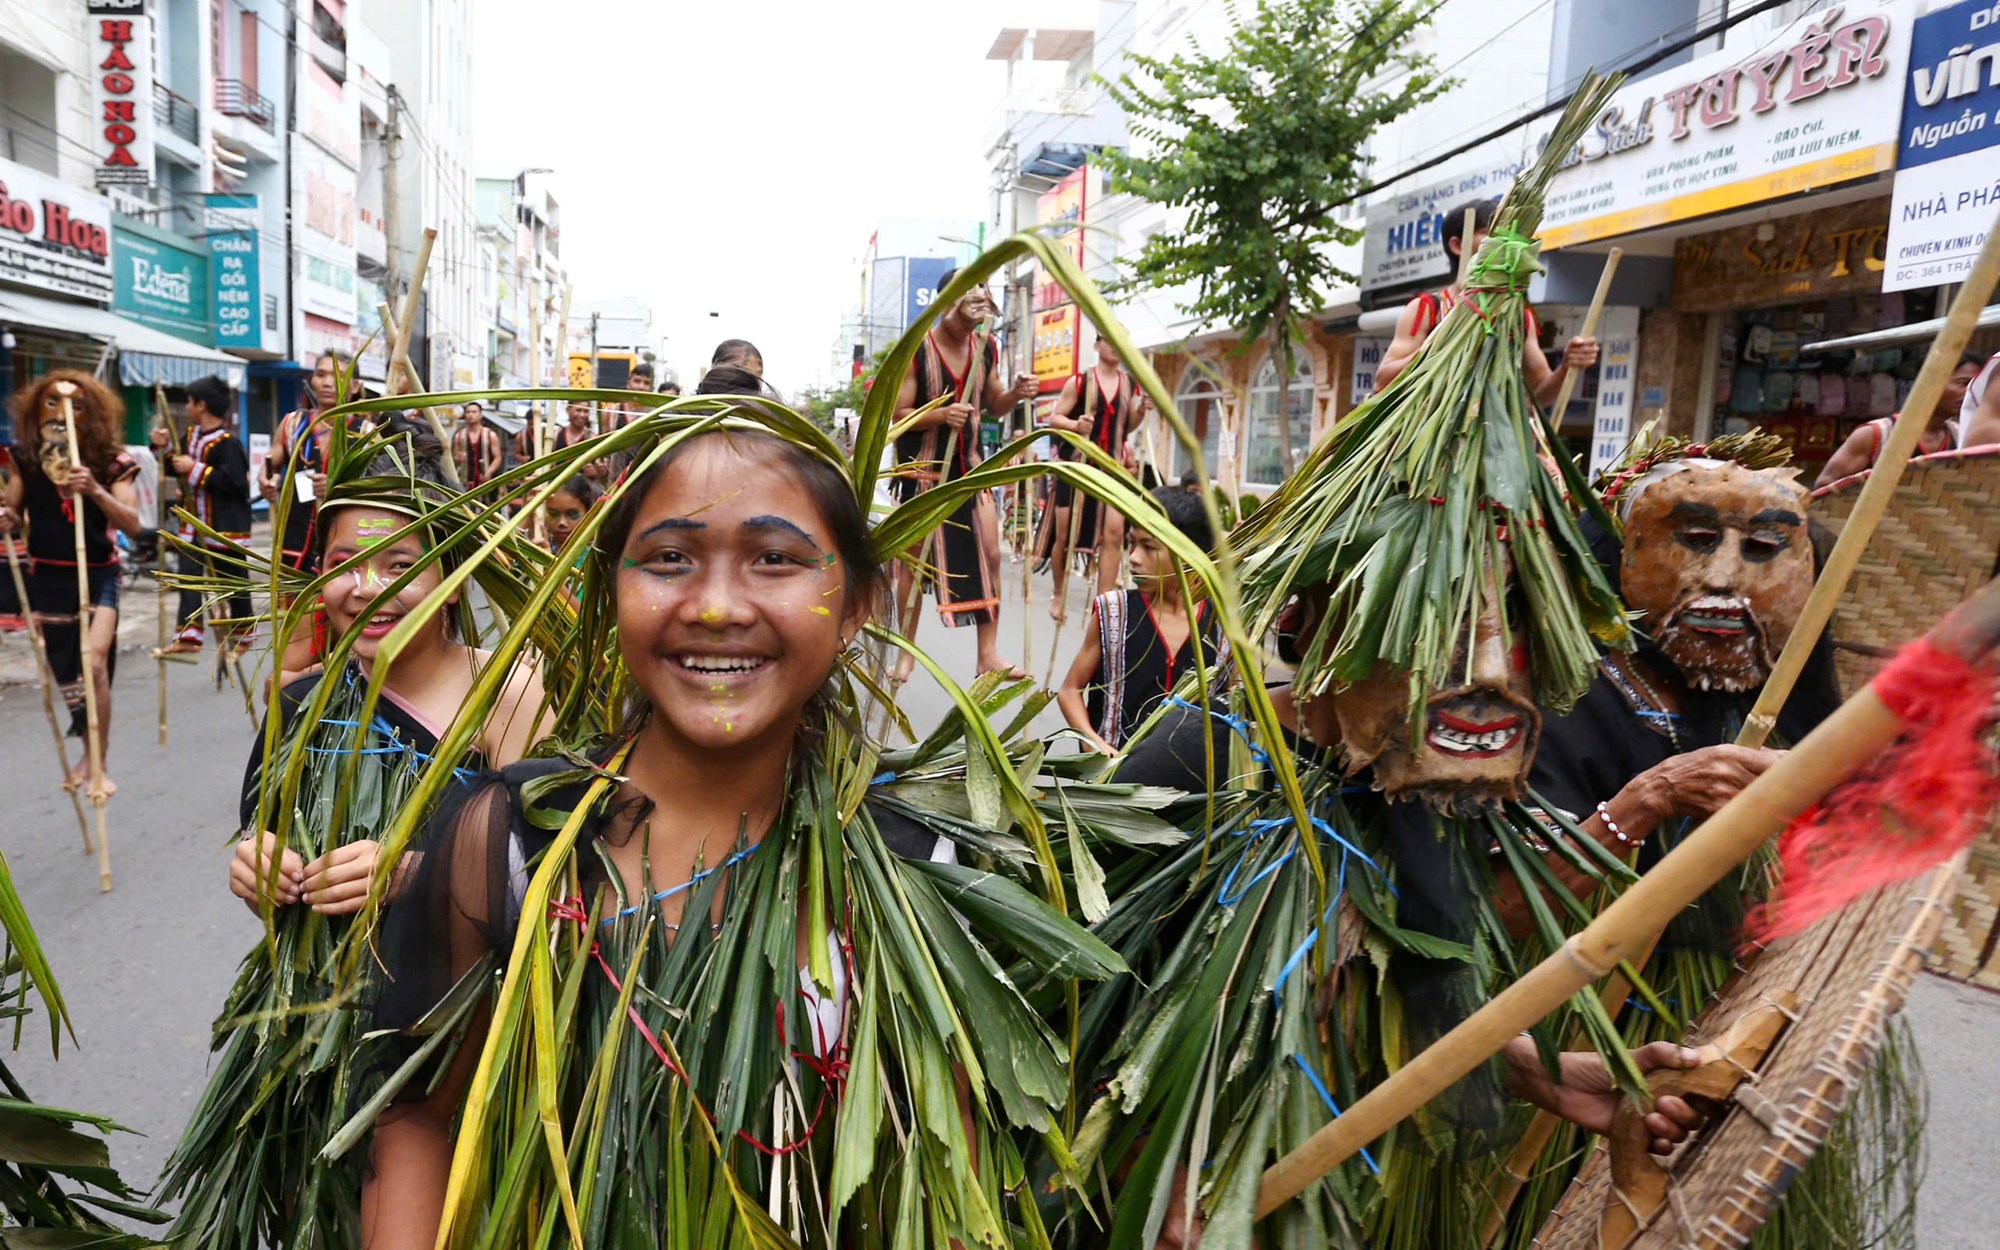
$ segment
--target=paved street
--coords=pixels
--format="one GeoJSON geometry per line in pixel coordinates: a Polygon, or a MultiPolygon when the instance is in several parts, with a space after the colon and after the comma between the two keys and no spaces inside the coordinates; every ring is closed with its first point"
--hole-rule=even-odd
{"type": "MultiPolygon", "coordinates": [[[[44,1032],[27,1031],[10,1066],[36,1099],[111,1114],[143,1135],[116,1141],[113,1159],[129,1178],[143,1185],[155,1178],[205,1077],[209,1026],[240,958],[258,934],[255,922],[224,887],[224,864],[251,727],[235,691],[213,691],[204,666],[171,665],[170,746],[163,752],[155,741],[154,667],[142,649],[122,657],[111,765],[122,791],[109,808],[117,890],[102,896],[64,796],[45,780],[53,773],[48,738],[33,685],[0,685],[0,755],[14,784],[0,842],[54,966],[75,1019],[76,1041],[51,1061],[44,1032]]],[[[1990,1127],[2000,1110],[2000,1061],[1991,1042],[2000,1031],[2000,996],[1926,977],[1910,1009],[1932,1085],[1930,1172],[1924,1195],[1920,1245],[1926,1250],[1976,1250],[1993,1245],[1988,1217],[1990,1127]]],[[[971,674],[972,630],[943,630],[928,613],[919,638],[953,674],[971,674]]],[[[921,728],[933,724],[945,708],[943,693],[920,674],[906,696],[912,718],[921,728]]],[[[1033,629],[1036,678],[1046,667],[1050,639],[1045,579],[1036,585],[1033,629]]],[[[127,598],[135,617],[128,639],[151,641],[149,582],[127,598]]],[[[0,638],[0,680],[27,673],[21,636],[0,638]]],[[[1020,613],[1012,597],[1002,618],[1005,654],[1021,654],[1020,613]]],[[[1078,628],[1072,623],[1062,638],[1063,659],[1073,652],[1078,628]]],[[[1018,596],[1018,568],[1008,567],[1008,590],[1018,596]]],[[[1037,727],[1054,728],[1060,721],[1050,709],[1037,727]]]]}

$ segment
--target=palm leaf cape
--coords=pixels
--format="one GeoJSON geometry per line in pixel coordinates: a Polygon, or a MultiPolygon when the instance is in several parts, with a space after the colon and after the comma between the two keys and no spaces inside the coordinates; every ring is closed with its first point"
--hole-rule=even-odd
{"type": "MultiPolygon", "coordinates": [[[[128,1187],[111,1165],[105,1134],[128,1131],[106,1116],[36,1104],[4,1063],[0,1063],[0,1244],[28,1246],[87,1246],[115,1250],[137,1250],[155,1244],[152,1237],[130,1233],[111,1223],[107,1215],[147,1224],[162,1224],[167,1216],[144,1205],[143,1196],[128,1187]]],[[[4,856],[0,856],[0,934],[5,938],[4,958],[0,958],[0,1016],[12,1018],[17,1038],[33,1010],[30,991],[47,1017],[51,1049],[59,1053],[62,1036],[71,1031],[67,1005],[20,897],[4,856]]]]}
{"type": "MultiPolygon", "coordinates": [[[[1632,879],[1628,867],[1564,819],[1548,827],[1523,805],[1503,804],[1472,817],[1444,817],[1416,803],[1385,804],[1329,756],[1301,758],[1259,718],[1207,710],[1226,729],[1232,785],[1202,813],[1199,839],[1124,876],[1110,915],[1094,928],[1135,970],[1086,996],[1078,1058],[1102,1087],[1074,1146],[1094,1183],[1044,1214],[1074,1245],[1152,1246],[1175,1200],[1204,1212],[1204,1245],[1249,1246],[1260,1173],[1592,914],[1552,870],[1565,863],[1604,887],[1632,879]],[[1510,935],[1494,903],[1497,867],[1520,879],[1532,919],[1526,936],[1510,935]],[[1305,774],[1298,795],[1279,776],[1287,763],[1305,774]]],[[[1574,97],[1540,159],[1516,180],[1456,302],[1404,375],[1333,427],[1290,480],[1230,535],[1246,619],[1261,634],[1299,590],[1326,584],[1332,600],[1317,629],[1300,639],[1295,691],[1307,697],[1331,694],[1387,665],[1407,672],[1413,714],[1433,689],[1451,686],[1454,650],[1477,611],[1481,585],[1510,557],[1525,605],[1505,625],[1527,635],[1540,702],[1569,707],[1594,678],[1599,644],[1631,645],[1622,607],[1578,528],[1577,513],[1598,508],[1575,465],[1547,430],[1522,377],[1525,300],[1545,186],[1616,83],[1595,78],[1574,97]]],[[[1267,1220],[1253,1235],[1260,1246],[1449,1247],[1474,1244],[1488,1159],[1518,1123],[1490,1073],[1477,1076],[1267,1220]]],[[[1632,1085],[1639,1080],[1603,1007],[1587,994],[1535,1034],[1546,1061],[1578,1029],[1632,1085]]],[[[1252,672],[1234,698],[1262,694],[1252,672]]]]}
{"type": "MultiPolygon", "coordinates": [[[[399,857],[415,847],[516,660],[538,661],[556,728],[540,772],[521,786],[520,814],[542,833],[511,946],[468,973],[411,1032],[414,1054],[321,1150],[326,1159],[351,1151],[394,1091],[420,1091],[481,1002],[492,1019],[458,1129],[441,1245],[732,1245],[1047,1244],[1036,1204],[1016,1202],[1029,1142],[1062,1159],[1074,1118],[1069,1041],[1081,981],[1116,974],[1124,965],[1080,924],[1109,910],[1099,855],[1181,837],[1149,811],[1167,797],[1083,780],[1083,769],[1015,736],[1043,699],[988,679],[962,690],[919,653],[954,699],[954,715],[912,749],[886,753],[861,731],[877,678],[857,655],[837,666],[795,761],[783,816],[755,848],[690,889],[693,910],[724,894],[730,919],[716,935],[690,932],[670,943],[646,901],[588,889],[598,855],[589,830],[618,800],[613,733],[630,702],[602,560],[583,559],[606,512],[598,509],[553,557],[519,543],[526,520],[589,458],[624,454],[633,464],[611,500],[681,442],[718,429],[754,429],[792,442],[848,471],[859,499],[872,497],[897,388],[883,384],[868,399],[851,470],[827,436],[781,404],[750,396],[678,399],[618,430],[523,465],[481,488],[418,510],[444,574],[440,588],[382,640],[358,719],[366,720],[384,668],[447,597],[478,582],[493,609],[492,658],[379,839],[375,908],[338,943],[329,980],[350,999],[374,967],[380,906],[399,857]],[[808,1049],[795,1014],[801,930],[809,980],[826,997],[843,975],[853,986],[835,1045],[808,1049]],[[957,866],[896,857],[876,827],[884,812],[915,821],[958,847],[957,866]]],[[[1224,604],[1234,600],[1230,573],[1193,548],[1108,456],[1085,448],[1054,471],[1159,535],[1224,604]]],[[[907,552],[973,493],[1034,475],[1014,444],[979,468],[878,518],[874,540],[882,553],[907,552]]],[[[1023,236],[987,254],[942,295],[941,308],[1014,257],[1033,253],[1099,311],[1103,303],[1043,239],[1023,236]]],[[[459,399],[630,400],[625,392],[546,390],[454,396],[459,399]]],[[[270,569],[274,599],[296,594],[286,619],[302,617],[314,586],[270,569]]],[[[329,413],[331,427],[422,398],[362,402],[329,413]]],[[[892,353],[884,374],[906,371],[927,326],[920,323],[892,353]]]]}

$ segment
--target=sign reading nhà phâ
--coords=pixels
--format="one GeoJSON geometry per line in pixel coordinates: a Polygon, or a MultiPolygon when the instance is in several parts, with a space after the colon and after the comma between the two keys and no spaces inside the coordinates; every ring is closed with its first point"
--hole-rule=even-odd
{"type": "Polygon", "coordinates": [[[1731,48],[1629,85],[1614,96],[1550,186],[1541,237],[1546,250],[1689,219],[1885,172],[1895,165],[1897,109],[1908,55],[1913,0],[1890,0],[1873,6],[1836,5],[1805,15],[1778,37],[1761,41],[1749,55],[1731,48]]]}
{"type": "Polygon", "coordinates": [[[113,294],[111,259],[111,211],[107,200],[17,163],[0,158],[0,280],[106,302],[113,294]]]}
{"type": "Polygon", "coordinates": [[[1967,0],[1917,19],[1911,39],[1910,66],[1902,104],[1901,127],[1883,289],[1891,292],[1964,280],[2000,212],[2000,5],[1991,0],[1967,0]]]}
{"type": "Polygon", "coordinates": [[[95,180],[98,186],[147,186],[154,180],[154,127],[152,21],[142,0],[89,0],[87,33],[90,61],[92,124],[95,140],[95,180]]]}

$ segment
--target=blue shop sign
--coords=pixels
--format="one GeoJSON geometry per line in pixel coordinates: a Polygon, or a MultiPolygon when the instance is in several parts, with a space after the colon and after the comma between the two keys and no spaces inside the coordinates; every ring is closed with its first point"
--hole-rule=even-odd
{"type": "Polygon", "coordinates": [[[197,243],[133,222],[116,219],[112,230],[114,287],[113,308],[122,315],[185,340],[206,344],[211,340],[209,258],[197,243]]]}
{"type": "Polygon", "coordinates": [[[944,276],[956,268],[956,261],[950,258],[914,257],[907,260],[906,305],[903,324],[905,328],[914,324],[934,301],[944,276]]]}
{"type": "Polygon", "coordinates": [[[262,346],[259,233],[254,224],[258,210],[257,196],[208,195],[208,234],[213,292],[215,347],[236,350],[259,350],[262,346]]]}

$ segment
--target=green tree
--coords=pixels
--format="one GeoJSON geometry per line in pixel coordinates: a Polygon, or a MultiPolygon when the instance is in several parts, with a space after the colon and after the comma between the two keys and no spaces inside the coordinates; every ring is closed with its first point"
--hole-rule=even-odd
{"type": "Polygon", "coordinates": [[[834,428],[834,415],[837,409],[847,409],[859,413],[866,391],[866,384],[873,376],[875,369],[871,365],[863,375],[840,380],[830,384],[809,386],[800,392],[796,401],[799,409],[807,413],[819,428],[831,432],[834,428]]]}
{"type": "Polygon", "coordinates": [[[1134,55],[1134,70],[1105,88],[1127,113],[1135,150],[1098,154],[1112,189],[1187,211],[1185,225],[1150,238],[1129,264],[1133,280],[1155,287],[1191,286],[1194,294],[1182,311],[1210,322],[1243,327],[1248,345],[1267,337],[1279,368],[1278,412],[1283,472],[1294,471],[1288,395],[1301,336],[1300,315],[1318,308],[1336,284],[1355,280],[1333,261],[1332,248],[1358,241],[1362,231],[1336,221],[1331,208],[1353,200],[1366,182],[1368,141],[1378,130],[1449,88],[1429,57],[1406,50],[1407,37],[1437,8],[1437,0],[1259,0],[1248,19],[1231,3],[1232,35],[1217,55],[1194,49],[1166,59],[1134,55]]]}

